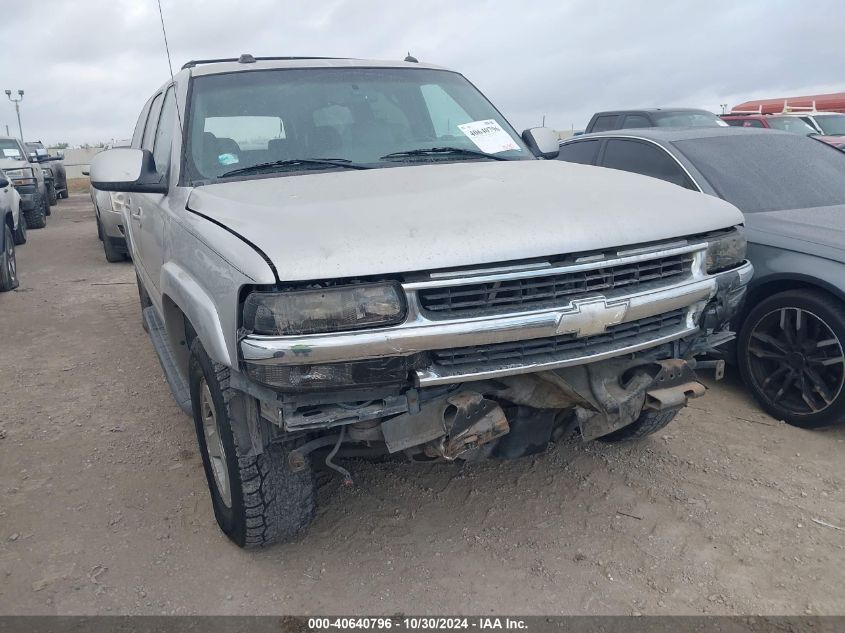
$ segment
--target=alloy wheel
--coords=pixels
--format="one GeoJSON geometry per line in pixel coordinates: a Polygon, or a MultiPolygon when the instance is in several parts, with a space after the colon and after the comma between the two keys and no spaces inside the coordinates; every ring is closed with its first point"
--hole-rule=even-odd
{"type": "Polygon", "coordinates": [[[763,316],[752,328],[748,345],[748,361],[751,378],[759,389],[772,403],[796,415],[811,415],[825,410],[835,401],[845,385],[845,356],[841,342],[827,323],[817,315],[807,310],[795,307],[782,307],[763,316]]]}
{"type": "Polygon", "coordinates": [[[231,492],[226,460],[226,455],[222,440],[216,411],[209,387],[206,381],[203,377],[200,381],[200,412],[205,442],[205,447],[215,482],[221,499],[226,507],[232,507],[231,492]]]}

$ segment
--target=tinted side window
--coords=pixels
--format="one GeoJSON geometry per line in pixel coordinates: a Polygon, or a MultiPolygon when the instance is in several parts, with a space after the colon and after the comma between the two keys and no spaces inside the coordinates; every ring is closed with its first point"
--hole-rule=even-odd
{"type": "Polygon", "coordinates": [[[589,165],[593,165],[601,142],[597,140],[583,140],[569,143],[562,145],[558,156],[558,160],[589,165]]]}
{"type": "Polygon", "coordinates": [[[619,117],[616,115],[604,115],[598,117],[590,131],[593,132],[599,132],[617,129],[616,122],[619,117]]]}
{"type": "Polygon", "coordinates": [[[153,143],[161,108],[162,94],[158,94],[152,101],[143,136],[141,147],[144,149],[153,150],[153,143]]]}
{"type": "Polygon", "coordinates": [[[602,163],[605,167],[622,170],[661,179],[668,182],[689,188],[690,184],[686,175],[681,168],[667,152],[649,143],[631,140],[612,139],[607,142],[602,163]]]}
{"type": "Polygon", "coordinates": [[[170,161],[170,153],[173,136],[176,114],[176,106],[175,101],[174,88],[171,86],[166,93],[156,134],[153,151],[153,155],[156,165],[157,173],[162,174],[167,172],[170,161]]]}
{"type": "Polygon", "coordinates": [[[626,115],[622,127],[627,129],[636,128],[645,128],[652,127],[651,123],[647,117],[640,115],[626,115]]]}
{"type": "Polygon", "coordinates": [[[738,119],[724,119],[722,120],[730,126],[737,127],[741,127],[744,125],[745,121],[738,119]]]}

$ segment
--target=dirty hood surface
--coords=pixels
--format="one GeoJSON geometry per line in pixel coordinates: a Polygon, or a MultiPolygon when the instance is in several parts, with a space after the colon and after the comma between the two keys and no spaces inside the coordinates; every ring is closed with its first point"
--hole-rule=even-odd
{"type": "Polygon", "coordinates": [[[505,162],[471,162],[293,175],[206,185],[191,190],[187,208],[225,226],[259,248],[274,263],[280,279],[289,281],[384,274],[473,265],[579,252],[673,238],[741,224],[742,216],[736,208],[721,200],[651,178],[608,169],[554,161],[513,161],[505,162]]]}

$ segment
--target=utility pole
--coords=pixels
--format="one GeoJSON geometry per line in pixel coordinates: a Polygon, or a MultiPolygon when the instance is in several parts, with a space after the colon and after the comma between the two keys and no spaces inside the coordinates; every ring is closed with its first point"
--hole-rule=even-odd
{"type": "Polygon", "coordinates": [[[19,127],[19,131],[20,139],[22,143],[24,142],[20,114],[20,107],[19,105],[23,98],[24,94],[24,90],[17,90],[18,98],[13,98],[12,91],[7,89],[5,93],[8,99],[15,104],[16,113],[19,127]]]}

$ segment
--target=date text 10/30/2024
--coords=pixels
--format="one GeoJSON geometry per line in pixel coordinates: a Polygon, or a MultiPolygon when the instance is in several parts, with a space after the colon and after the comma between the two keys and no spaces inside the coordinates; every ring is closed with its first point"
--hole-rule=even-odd
{"type": "Polygon", "coordinates": [[[359,617],[309,618],[307,624],[309,629],[317,631],[340,630],[395,630],[399,631],[434,630],[524,630],[528,628],[526,622],[519,618],[497,617],[426,617],[359,617]]]}

